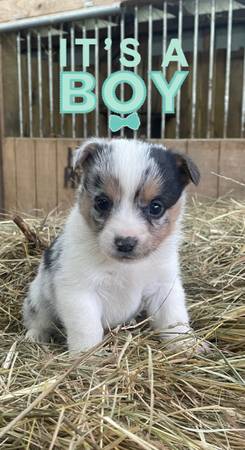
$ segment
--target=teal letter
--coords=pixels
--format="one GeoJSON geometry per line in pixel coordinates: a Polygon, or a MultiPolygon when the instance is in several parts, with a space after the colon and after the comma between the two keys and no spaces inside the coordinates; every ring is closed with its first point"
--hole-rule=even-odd
{"type": "Polygon", "coordinates": [[[85,72],[61,72],[60,77],[60,113],[86,113],[90,112],[95,108],[96,104],[96,98],[95,93],[91,92],[95,85],[95,80],[92,74],[85,72]],[[75,98],[77,98],[80,97],[84,100],[79,103],[75,103],[75,98]],[[81,86],[77,87],[76,88],[75,83],[81,83],[81,86]]]}
{"type": "Polygon", "coordinates": [[[124,53],[133,57],[133,59],[132,60],[128,60],[123,56],[119,59],[120,63],[124,66],[129,67],[133,67],[137,66],[140,62],[141,61],[141,57],[139,53],[136,49],[139,45],[139,43],[136,39],[132,38],[126,38],[121,42],[120,47],[122,54],[124,53]],[[128,45],[130,45],[134,46],[134,49],[128,47],[128,45]]]}
{"type": "Polygon", "coordinates": [[[85,68],[89,66],[90,64],[90,45],[98,45],[96,39],[91,39],[93,38],[87,39],[89,38],[80,39],[76,38],[78,39],[75,39],[75,44],[78,45],[82,45],[83,47],[83,68],[85,68]]]}
{"type": "Polygon", "coordinates": [[[165,78],[162,73],[163,72],[157,71],[153,71],[151,74],[151,78],[162,97],[162,109],[164,113],[174,113],[174,99],[178,91],[181,87],[189,72],[190,71],[176,71],[169,84],[167,82],[165,78]]]}
{"type": "Polygon", "coordinates": [[[162,63],[162,67],[168,67],[169,63],[173,61],[174,62],[175,61],[179,62],[181,66],[186,67],[188,67],[188,63],[186,59],[180,44],[179,39],[171,39],[171,40],[162,63]],[[176,55],[174,55],[174,50],[176,53],[176,55]]]}
{"type": "Polygon", "coordinates": [[[67,66],[67,40],[65,38],[61,38],[60,41],[60,66],[61,70],[62,68],[67,66]]]}
{"type": "Polygon", "coordinates": [[[102,88],[102,97],[105,104],[109,110],[122,114],[128,114],[139,109],[145,101],[146,93],[146,88],[144,82],[138,75],[133,72],[129,71],[118,71],[110,75],[104,82],[102,88]],[[132,89],[133,93],[131,98],[127,101],[122,101],[116,97],[116,87],[122,83],[127,83],[132,89]]]}

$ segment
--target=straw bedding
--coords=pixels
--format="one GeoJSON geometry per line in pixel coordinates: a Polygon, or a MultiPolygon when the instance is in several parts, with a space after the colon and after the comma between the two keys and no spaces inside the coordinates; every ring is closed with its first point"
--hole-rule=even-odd
{"type": "MultiPolygon", "coordinates": [[[[65,345],[51,344],[44,347],[23,341],[24,332],[21,322],[21,306],[28,281],[33,277],[39,260],[41,251],[30,246],[16,226],[9,221],[0,224],[0,446],[5,449],[96,449],[117,450],[157,449],[161,450],[210,449],[245,449],[245,396],[244,381],[245,357],[245,205],[235,201],[221,200],[212,204],[202,204],[196,199],[187,212],[182,259],[183,272],[193,326],[197,335],[211,343],[209,354],[197,354],[194,350],[187,355],[182,350],[173,354],[148,328],[148,324],[131,323],[112,331],[101,346],[72,360],[67,356],[65,345]]],[[[30,219],[30,224],[38,230],[40,237],[49,242],[57,232],[60,224],[58,219],[49,219],[44,222],[30,219]]]]}

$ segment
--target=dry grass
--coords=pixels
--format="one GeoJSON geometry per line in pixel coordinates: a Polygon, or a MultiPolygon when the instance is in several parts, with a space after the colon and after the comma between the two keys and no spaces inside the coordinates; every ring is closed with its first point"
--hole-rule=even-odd
{"type": "MultiPolygon", "coordinates": [[[[245,366],[245,205],[237,202],[219,201],[212,205],[203,205],[196,201],[187,213],[186,239],[182,254],[183,271],[193,325],[198,335],[210,341],[212,350],[208,355],[191,353],[188,357],[181,351],[173,355],[145,326],[130,324],[112,332],[101,347],[83,355],[77,360],[69,359],[64,347],[52,344],[44,347],[24,342],[21,321],[21,307],[27,283],[33,276],[40,257],[39,252],[28,247],[19,231],[9,221],[0,225],[0,295],[1,301],[0,334],[0,445],[5,449],[95,449],[117,450],[157,449],[161,450],[210,449],[245,449],[245,393],[243,377],[245,366]]],[[[55,223],[51,221],[42,228],[41,235],[49,241],[56,231],[55,223]]],[[[41,227],[40,222],[34,222],[36,227],[41,227]]]]}

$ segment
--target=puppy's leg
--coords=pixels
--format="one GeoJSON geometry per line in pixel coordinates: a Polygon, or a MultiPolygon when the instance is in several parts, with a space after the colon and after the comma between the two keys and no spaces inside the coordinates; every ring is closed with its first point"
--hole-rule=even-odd
{"type": "Polygon", "coordinates": [[[48,342],[50,337],[51,331],[53,327],[51,319],[50,311],[48,302],[45,298],[43,294],[42,285],[42,277],[39,273],[35,280],[31,283],[29,291],[27,296],[24,302],[23,309],[23,314],[24,324],[27,329],[26,338],[34,342],[48,342]]]}
{"type": "Polygon", "coordinates": [[[169,283],[163,283],[160,289],[148,301],[148,308],[147,312],[152,320],[152,327],[160,332],[163,339],[172,339],[183,334],[190,332],[189,320],[185,302],[185,293],[181,281],[178,276],[172,285],[169,283]]]}
{"type": "Polygon", "coordinates": [[[63,291],[59,290],[57,297],[59,305],[59,312],[67,333],[67,340],[69,352],[73,354],[88,350],[102,341],[103,337],[103,330],[101,318],[101,311],[100,306],[95,294],[89,292],[70,292],[69,294],[63,291]]]}

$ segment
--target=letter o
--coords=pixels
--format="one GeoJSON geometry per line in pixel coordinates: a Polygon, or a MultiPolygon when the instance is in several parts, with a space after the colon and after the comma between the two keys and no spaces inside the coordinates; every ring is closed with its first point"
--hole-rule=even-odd
{"type": "Polygon", "coordinates": [[[102,88],[102,97],[104,102],[108,109],[114,112],[121,114],[128,114],[138,110],[144,102],[146,97],[146,87],[144,81],[138,75],[133,72],[129,71],[117,71],[109,76],[104,82],[102,88]],[[131,98],[126,101],[120,100],[116,95],[116,87],[122,83],[128,84],[131,87],[133,92],[131,98]]]}

